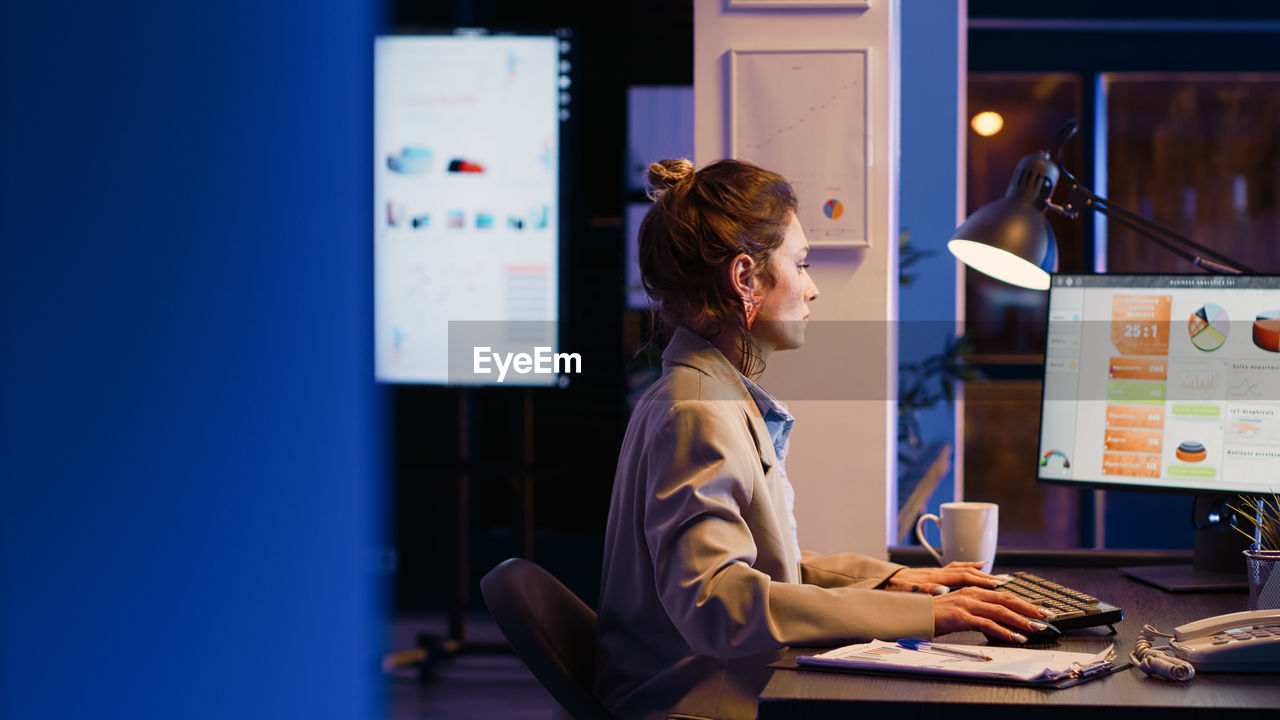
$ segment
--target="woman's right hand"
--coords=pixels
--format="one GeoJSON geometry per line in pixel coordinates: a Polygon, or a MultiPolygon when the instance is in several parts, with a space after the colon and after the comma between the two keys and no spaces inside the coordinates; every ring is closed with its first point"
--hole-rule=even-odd
{"type": "Polygon", "coordinates": [[[1033,624],[1046,615],[1040,608],[1012,594],[975,587],[966,587],[934,598],[934,637],[957,631],[975,630],[1016,643],[1025,643],[1027,638],[1017,630],[1035,631],[1044,629],[1033,624]]]}

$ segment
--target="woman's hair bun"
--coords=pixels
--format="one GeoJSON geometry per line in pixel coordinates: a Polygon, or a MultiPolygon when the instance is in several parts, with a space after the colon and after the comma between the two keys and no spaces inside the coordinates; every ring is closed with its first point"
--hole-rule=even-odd
{"type": "Polygon", "coordinates": [[[665,191],[688,181],[694,176],[694,164],[689,159],[665,159],[649,165],[649,183],[652,189],[649,194],[651,198],[656,199],[665,191]]]}

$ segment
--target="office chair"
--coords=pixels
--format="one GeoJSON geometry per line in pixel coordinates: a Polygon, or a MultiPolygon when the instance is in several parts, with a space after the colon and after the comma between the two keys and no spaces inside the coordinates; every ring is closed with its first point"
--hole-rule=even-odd
{"type": "Polygon", "coordinates": [[[558,704],[576,720],[607,720],[609,714],[592,693],[597,614],[540,565],[521,558],[510,558],[499,564],[481,579],[481,591],[490,612],[515,652],[525,663],[558,704]]]}

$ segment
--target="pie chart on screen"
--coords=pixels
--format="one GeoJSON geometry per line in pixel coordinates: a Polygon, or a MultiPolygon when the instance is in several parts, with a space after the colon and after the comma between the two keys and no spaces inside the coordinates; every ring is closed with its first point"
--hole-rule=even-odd
{"type": "Polygon", "coordinates": [[[1192,343],[1200,350],[1210,352],[1218,349],[1224,344],[1229,333],[1229,318],[1225,310],[1219,305],[1212,303],[1207,303],[1191,315],[1188,321],[1188,332],[1192,343]]]}
{"type": "Polygon", "coordinates": [[[843,205],[838,199],[829,199],[824,204],[823,209],[824,215],[830,219],[837,219],[843,214],[843,205]]]}

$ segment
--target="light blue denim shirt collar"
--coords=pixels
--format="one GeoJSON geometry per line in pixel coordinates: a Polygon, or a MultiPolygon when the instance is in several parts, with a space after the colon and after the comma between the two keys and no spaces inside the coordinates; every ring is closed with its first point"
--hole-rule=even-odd
{"type": "Polygon", "coordinates": [[[764,389],[745,375],[739,372],[742,381],[755,402],[763,418],[770,435],[777,458],[781,461],[785,461],[785,457],[788,438],[794,423],[794,417],[788,412],[787,408],[764,389]]]}
{"type": "Polygon", "coordinates": [[[760,411],[773,444],[777,461],[777,474],[786,505],[786,513],[793,545],[794,559],[798,562],[802,555],[799,543],[794,512],[795,493],[787,475],[785,461],[789,444],[789,436],[795,420],[785,406],[752,380],[739,373],[745,386],[760,411]]]}

